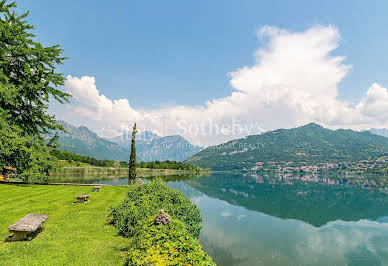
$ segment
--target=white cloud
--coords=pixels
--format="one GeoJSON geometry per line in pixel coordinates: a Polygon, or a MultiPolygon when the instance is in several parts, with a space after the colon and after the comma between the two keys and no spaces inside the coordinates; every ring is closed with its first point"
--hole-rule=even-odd
{"type": "Polygon", "coordinates": [[[123,122],[127,121],[128,117],[134,120],[140,119],[140,114],[138,112],[131,108],[127,99],[121,99],[112,101],[103,95],[97,90],[94,77],[85,76],[81,78],[73,77],[70,75],[66,77],[65,85],[68,92],[72,95],[74,99],[78,101],[79,105],[72,106],[73,111],[95,120],[104,120],[108,118],[118,122],[123,122]]]}
{"type": "Polygon", "coordinates": [[[387,89],[383,87],[376,83],[374,83],[368,90],[366,94],[357,106],[357,110],[362,114],[366,116],[373,117],[379,120],[384,121],[388,121],[388,93],[387,89]]]}
{"type": "MultiPolygon", "coordinates": [[[[331,127],[345,127],[357,129],[388,125],[388,93],[386,89],[377,84],[373,84],[359,103],[348,103],[338,99],[338,85],[347,73],[351,66],[344,64],[344,57],[332,55],[332,51],[339,47],[340,35],[334,26],[315,26],[303,32],[291,32],[273,27],[265,26],[258,31],[258,38],[264,43],[255,53],[255,63],[251,66],[246,66],[229,73],[231,85],[235,90],[230,96],[209,101],[200,106],[175,106],[153,110],[134,110],[127,99],[111,100],[106,97],[96,88],[95,78],[86,76],[79,78],[68,75],[65,86],[78,103],[70,105],[71,112],[92,119],[96,124],[95,129],[108,128],[111,134],[113,128],[118,133],[123,125],[128,125],[130,121],[137,121],[141,128],[147,128],[161,135],[172,134],[180,134],[196,144],[209,145],[251,134],[256,134],[265,129],[275,129],[281,127],[294,127],[313,121],[331,127]]],[[[100,130],[101,135],[108,133],[100,130]]]]}

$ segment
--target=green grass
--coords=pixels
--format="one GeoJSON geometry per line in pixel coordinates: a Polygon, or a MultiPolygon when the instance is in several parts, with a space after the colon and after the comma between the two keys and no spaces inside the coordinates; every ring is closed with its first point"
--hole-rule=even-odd
{"type": "Polygon", "coordinates": [[[74,186],[15,185],[11,184],[0,184],[0,265],[124,265],[126,254],[124,249],[128,244],[128,240],[118,235],[117,230],[106,222],[109,208],[118,204],[125,198],[126,187],[102,187],[100,192],[92,193],[92,187],[74,186]],[[38,234],[31,241],[27,241],[7,243],[2,241],[9,235],[7,228],[28,213],[48,214],[49,219],[44,225],[44,230],[38,234]],[[85,204],[74,204],[74,196],[87,193],[91,196],[89,202],[85,204]]]}

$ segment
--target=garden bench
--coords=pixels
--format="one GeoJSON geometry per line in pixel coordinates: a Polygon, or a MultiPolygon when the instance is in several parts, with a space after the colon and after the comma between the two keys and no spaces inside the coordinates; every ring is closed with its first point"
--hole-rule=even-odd
{"type": "Polygon", "coordinates": [[[99,192],[101,187],[99,186],[94,186],[93,190],[91,191],[94,192],[99,192]]]}
{"type": "Polygon", "coordinates": [[[85,203],[87,202],[89,197],[91,196],[89,195],[79,195],[74,197],[78,200],[76,203],[85,203]]]}
{"type": "Polygon", "coordinates": [[[26,240],[28,236],[28,234],[35,232],[39,229],[44,222],[48,220],[48,215],[42,214],[38,214],[30,213],[32,214],[28,214],[12,225],[8,228],[9,232],[14,234],[6,239],[7,242],[18,241],[26,240]]]}

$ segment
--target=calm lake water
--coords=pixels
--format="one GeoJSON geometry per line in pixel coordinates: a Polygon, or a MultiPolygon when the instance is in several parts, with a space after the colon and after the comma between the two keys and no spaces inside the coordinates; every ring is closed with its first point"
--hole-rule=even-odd
{"type": "MultiPolygon", "coordinates": [[[[266,177],[254,175],[216,173],[202,177],[167,177],[168,185],[179,190],[200,207],[203,218],[203,226],[200,240],[204,248],[219,265],[388,265],[388,195],[385,189],[350,184],[344,179],[317,178],[311,177],[266,177]]],[[[114,179],[110,177],[81,179],[83,178],[73,178],[72,182],[102,183],[115,185],[126,184],[127,179],[114,179]]]]}

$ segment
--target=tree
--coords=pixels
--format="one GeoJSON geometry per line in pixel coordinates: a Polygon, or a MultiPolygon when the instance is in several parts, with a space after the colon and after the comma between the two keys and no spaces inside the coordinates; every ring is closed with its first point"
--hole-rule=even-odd
{"type": "Polygon", "coordinates": [[[0,170],[8,165],[16,168],[20,178],[24,181],[29,183],[36,182],[48,182],[50,171],[54,171],[58,165],[58,160],[52,155],[52,151],[57,148],[54,137],[47,145],[44,141],[43,138],[37,137],[24,136],[21,128],[20,127],[9,122],[10,115],[5,111],[0,108],[0,170]]]}
{"type": "Polygon", "coordinates": [[[136,151],[135,142],[135,138],[137,131],[136,127],[136,123],[134,123],[133,130],[132,130],[131,149],[130,157],[129,162],[129,174],[128,179],[129,183],[130,183],[136,180],[136,164],[137,166],[136,159],[136,151]]]}
{"type": "Polygon", "coordinates": [[[16,161],[19,155],[18,153],[22,148],[22,147],[26,145],[27,139],[20,137],[21,131],[19,127],[12,125],[8,122],[10,116],[5,111],[0,108],[0,170],[6,166],[10,166],[15,167],[17,162],[16,161]]]}
{"type": "Polygon", "coordinates": [[[55,171],[59,166],[59,161],[50,153],[57,148],[55,141],[50,141],[49,144],[46,144],[43,138],[28,138],[27,145],[23,147],[22,152],[24,157],[17,161],[17,168],[20,172],[19,177],[24,181],[28,183],[41,182],[48,183],[50,178],[50,173],[55,171]]]}
{"type": "Polygon", "coordinates": [[[57,65],[62,63],[65,58],[61,56],[63,50],[58,45],[45,47],[41,43],[34,41],[35,35],[29,32],[35,28],[24,19],[28,16],[28,12],[18,16],[13,9],[17,8],[15,2],[7,4],[5,0],[0,2],[0,83],[7,88],[0,98],[0,108],[7,111],[16,125],[29,135],[35,135],[47,132],[48,129],[61,129],[62,127],[56,123],[55,117],[48,114],[47,111],[50,98],[54,99],[62,103],[67,102],[70,95],[56,88],[64,83],[64,78],[62,73],[58,73],[54,70],[57,65]],[[9,97],[10,94],[15,95],[11,101],[9,97]]]}
{"type": "Polygon", "coordinates": [[[55,138],[47,143],[42,135],[50,130],[63,129],[56,121],[54,116],[50,116],[47,112],[50,99],[56,100],[61,103],[68,102],[70,95],[56,88],[64,84],[64,78],[62,74],[55,71],[55,67],[66,58],[61,57],[62,51],[58,45],[46,47],[33,39],[37,36],[29,32],[35,28],[24,19],[28,16],[28,12],[18,16],[14,10],[16,6],[15,2],[8,3],[4,0],[0,3],[0,168],[7,166],[15,167],[20,177],[27,182],[48,181],[49,173],[57,167],[57,159],[51,153],[56,148],[55,138]]]}

